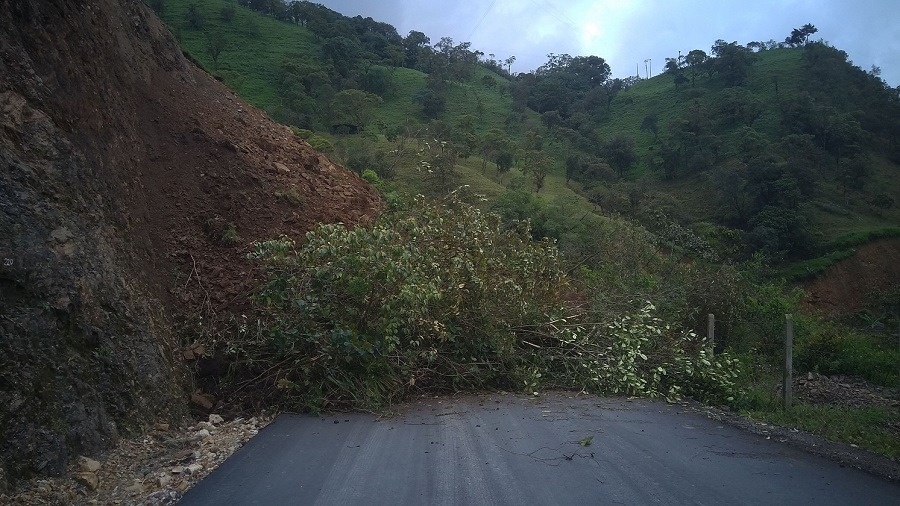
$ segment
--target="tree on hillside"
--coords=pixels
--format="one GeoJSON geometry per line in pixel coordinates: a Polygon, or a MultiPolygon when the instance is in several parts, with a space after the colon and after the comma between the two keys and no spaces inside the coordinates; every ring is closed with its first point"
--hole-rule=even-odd
{"type": "Polygon", "coordinates": [[[842,158],[838,165],[839,172],[838,178],[843,188],[845,196],[850,188],[860,190],[865,186],[866,178],[870,172],[869,167],[869,161],[867,155],[859,155],[848,158],[842,158]]]}
{"type": "Polygon", "coordinates": [[[606,103],[606,112],[610,113],[613,100],[620,92],[629,88],[635,81],[631,78],[622,79],[618,78],[612,79],[605,82],[602,87],[594,88],[590,91],[597,90],[602,90],[606,103]]]}
{"type": "Polygon", "coordinates": [[[311,127],[317,112],[328,110],[335,91],[331,85],[330,78],[318,62],[300,57],[286,58],[282,61],[277,73],[280,104],[272,110],[267,109],[272,115],[281,122],[304,128],[311,127]]]}
{"type": "Polygon", "coordinates": [[[566,162],[566,169],[565,173],[566,183],[567,184],[573,179],[579,176],[581,165],[581,160],[579,155],[575,154],[572,154],[567,157],[566,162]]]}
{"type": "Polygon", "coordinates": [[[513,55],[504,60],[504,62],[507,66],[507,73],[511,74],[511,65],[516,61],[516,57],[513,55]]]}
{"type": "Polygon", "coordinates": [[[726,223],[744,228],[752,215],[754,207],[754,201],[752,193],[748,189],[748,183],[744,174],[746,167],[740,166],[727,166],[719,169],[713,175],[714,186],[717,190],[718,204],[724,212],[722,217],[726,223]]]}
{"type": "Polygon", "coordinates": [[[604,150],[604,154],[607,161],[616,171],[620,178],[624,176],[637,160],[637,156],[635,150],[635,142],[633,138],[623,134],[619,134],[610,141],[606,146],[604,150]]]}
{"type": "Polygon", "coordinates": [[[528,150],[533,150],[538,151],[543,149],[544,137],[536,130],[533,129],[526,132],[522,141],[522,145],[523,149],[528,150]]]}
{"type": "Polygon", "coordinates": [[[719,111],[731,126],[739,124],[743,124],[749,127],[762,115],[763,109],[763,104],[761,100],[751,92],[743,88],[725,88],[718,98],[719,111]]]}
{"type": "Polygon", "coordinates": [[[865,132],[861,127],[859,121],[850,113],[834,114],[824,119],[820,124],[820,137],[824,149],[834,154],[836,162],[840,162],[842,158],[855,156],[861,151],[862,143],[866,136],[865,132]]]}
{"type": "Polygon", "coordinates": [[[502,183],[502,177],[511,170],[514,162],[514,155],[510,147],[506,147],[496,153],[494,160],[497,170],[498,177],[502,183]]]}
{"type": "Polygon", "coordinates": [[[447,96],[445,92],[430,86],[420,90],[413,99],[421,105],[422,114],[427,118],[432,119],[438,118],[446,109],[447,96]]]}
{"type": "Polygon", "coordinates": [[[246,6],[253,10],[267,14],[280,19],[285,11],[287,10],[286,2],[279,0],[241,0],[241,4],[246,6]]]}
{"type": "Polygon", "coordinates": [[[379,66],[368,66],[358,75],[357,80],[361,88],[365,91],[384,97],[389,94],[392,84],[392,74],[387,68],[379,66]]]}
{"type": "Polygon", "coordinates": [[[818,31],[814,25],[810,24],[806,24],[799,28],[793,29],[790,36],[785,39],[785,43],[793,47],[805,45],[808,41],[810,36],[818,31]]]}
{"type": "Polygon", "coordinates": [[[682,152],[679,146],[675,142],[673,138],[664,138],[659,150],[659,156],[654,161],[655,166],[662,170],[664,178],[671,180],[677,178],[682,162],[682,152]]]}
{"type": "Polygon", "coordinates": [[[475,153],[479,146],[480,142],[475,130],[475,126],[476,116],[465,114],[457,117],[451,133],[452,142],[460,158],[465,159],[475,153]]]}
{"type": "Polygon", "coordinates": [[[431,183],[430,188],[435,194],[440,195],[448,193],[452,190],[458,175],[456,171],[457,154],[450,143],[438,139],[434,139],[425,143],[424,147],[420,153],[419,169],[426,172],[426,177],[431,183]]]}
{"type": "Polygon", "coordinates": [[[619,80],[609,81],[610,69],[604,59],[594,56],[576,57],[566,54],[552,54],[548,54],[548,61],[530,74],[519,75],[513,90],[514,103],[519,105],[523,98],[526,105],[539,112],[557,111],[564,120],[577,111],[600,116],[604,105],[608,106],[611,100],[623,83],[619,80]],[[613,82],[618,89],[614,90],[606,88],[613,82]]]}
{"type": "Polygon", "coordinates": [[[189,28],[198,30],[202,30],[205,24],[205,19],[198,6],[193,2],[188,4],[187,10],[185,14],[185,20],[189,28]]]}
{"type": "Polygon", "coordinates": [[[772,258],[779,258],[789,254],[803,254],[810,248],[811,239],[808,222],[802,214],[796,210],[775,206],[765,206],[750,219],[748,226],[750,230],[746,237],[752,251],[760,251],[772,258]]]}
{"type": "Polygon", "coordinates": [[[609,77],[611,69],[604,59],[596,56],[580,56],[574,57],[568,54],[559,54],[549,53],[547,62],[535,70],[535,75],[542,77],[558,77],[561,83],[568,88],[577,91],[584,91],[603,85],[609,77]]]}
{"type": "Polygon", "coordinates": [[[664,66],[664,71],[669,74],[673,76],[680,72],[682,67],[677,58],[666,58],[665,60],[666,62],[664,66]]]}
{"type": "Polygon", "coordinates": [[[668,125],[672,136],[665,144],[672,142],[678,155],[671,159],[678,162],[676,169],[684,168],[691,172],[701,172],[708,169],[715,163],[719,145],[719,141],[715,133],[713,116],[708,107],[701,102],[697,101],[690,107],[675,121],[668,125]]]}
{"type": "Polygon", "coordinates": [[[206,42],[205,46],[207,53],[213,61],[214,69],[218,71],[218,64],[219,58],[222,53],[228,46],[228,41],[224,34],[220,31],[216,31],[212,32],[207,32],[205,35],[206,42]]]}
{"type": "Polygon", "coordinates": [[[650,131],[654,136],[654,142],[658,140],[658,115],[655,113],[645,116],[640,127],[640,131],[650,131]]]}
{"type": "Polygon", "coordinates": [[[402,41],[406,56],[406,66],[409,68],[418,68],[421,53],[425,50],[430,50],[430,38],[423,33],[418,31],[410,31],[406,38],[402,41]]]}
{"type": "Polygon", "coordinates": [[[352,89],[339,92],[334,97],[332,105],[334,114],[338,118],[339,123],[350,124],[361,130],[368,124],[372,117],[373,111],[376,106],[382,103],[382,99],[376,95],[361,90],[352,89]]]}
{"type": "Polygon", "coordinates": [[[558,111],[552,110],[544,113],[541,116],[542,121],[548,130],[552,130],[557,127],[563,123],[563,119],[558,111]]]}
{"type": "Polygon", "coordinates": [[[688,81],[683,72],[683,66],[679,59],[673,58],[666,58],[666,63],[664,67],[665,73],[671,75],[676,86],[676,89],[688,81]]]}
{"type": "Polygon", "coordinates": [[[707,62],[709,58],[707,54],[704,51],[696,49],[689,52],[685,58],[685,62],[691,71],[691,78],[692,86],[695,85],[696,76],[707,62]]]}
{"type": "Polygon", "coordinates": [[[523,172],[530,175],[536,192],[538,194],[543,187],[545,179],[553,163],[552,159],[543,151],[533,149],[529,149],[525,151],[524,160],[523,172]]]}
{"type": "Polygon", "coordinates": [[[466,82],[470,80],[474,74],[474,69],[479,60],[480,51],[471,51],[471,42],[465,42],[455,44],[453,39],[449,37],[442,37],[439,42],[434,45],[434,50],[429,54],[425,65],[420,65],[421,69],[432,75],[439,75],[441,79],[448,81],[466,82]]]}
{"type": "Polygon", "coordinates": [[[538,80],[534,87],[530,89],[527,105],[536,111],[542,113],[553,110],[568,116],[568,109],[575,101],[575,97],[562,76],[549,76],[538,80]]]}
{"type": "Polygon", "coordinates": [[[352,68],[355,66],[361,50],[357,42],[349,38],[340,36],[327,39],[322,46],[322,52],[326,59],[330,62],[337,73],[344,77],[348,77],[352,68]]]}
{"type": "Polygon", "coordinates": [[[591,183],[595,183],[599,181],[611,181],[615,179],[615,174],[612,168],[608,164],[598,157],[590,155],[573,154],[568,156],[565,163],[566,167],[566,183],[573,179],[591,183]]]}
{"type": "Polygon", "coordinates": [[[576,86],[582,89],[588,89],[601,86],[606,82],[611,73],[611,69],[604,59],[596,56],[574,57],[565,70],[575,76],[576,86]]]}
{"type": "Polygon", "coordinates": [[[766,50],[766,44],[763,42],[755,41],[751,41],[746,44],[746,47],[754,51],[754,52],[758,52],[766,50]]]}
{"type": "Polygon", "coordinates": [[[495,128],[486,133],[482,141],[482,152],[483,161],[482,170],[485,170],[487,161],[493,161],[496,165],[499,176],[511,169],[513,162],[513,153],[515,149],[514,141],[507,136],[502,130],[495,128]]]}
{"type": "Polygon", "coordinates": [[[782,137],[776,146],[777,152],[786,162],[788,170],[793,177],[797,180],[800,191],[807,197],[813,193],[815,183],[822,173],[822,168],[825,164],[826,154],[817,148],[812,135],[805,135],[791,134],[782,137]]]}
{"type": "Polygon", "coordinates": [[[736,131],[733,138],[732,144],[736,149],[736,154],[743,163],[748,163],[753,159],[763,155],[769,147],[769,142],[761,133],[748,126],[744,126],[736,131]]]}
{"type": "Polygon", "coordinates": [[[727,87],[743,85],[750,67],[757,60],[757,55],[749,49],[735,42],[728,43],[721,39],[716,41],[712,48],[712,52],[715,57],[711,66],[711,70],[721,75],[724,79],[727,87]]]}

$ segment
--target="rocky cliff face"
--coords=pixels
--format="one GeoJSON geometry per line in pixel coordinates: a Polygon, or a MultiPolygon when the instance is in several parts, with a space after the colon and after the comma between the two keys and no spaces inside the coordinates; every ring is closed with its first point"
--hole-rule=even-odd
{"type": "Polygon", "coordinates": [[[180,350],[191,342],[203,317],[207,324],[228,319],[243,308],[255,275],[245,256],[251,242],[284,234],[297,236],[321,222],[355,223],[370,217],[381,204],[376,194],[358,177],[334,165],[263,114],[246,105],[216,81],[186,60],[163,24],[137,0],[0,0],[0,479],[0,486],[35,473],[58,474],[76,454],[97,454],[121,436],[160,418],[177,419],[185,416],[190,379],[180,350]]]}

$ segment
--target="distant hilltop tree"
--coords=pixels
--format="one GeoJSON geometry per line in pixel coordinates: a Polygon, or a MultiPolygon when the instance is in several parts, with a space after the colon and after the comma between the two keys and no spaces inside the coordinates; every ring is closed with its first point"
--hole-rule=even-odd
{"type": "Polygon", "coordinates": [[[812,24],[806,24],[799,28],[793,29],[790,36],[785,39],[785,43],[793,47],[804,45],[807,43],[810,36],[819,30],[812,24]]]}

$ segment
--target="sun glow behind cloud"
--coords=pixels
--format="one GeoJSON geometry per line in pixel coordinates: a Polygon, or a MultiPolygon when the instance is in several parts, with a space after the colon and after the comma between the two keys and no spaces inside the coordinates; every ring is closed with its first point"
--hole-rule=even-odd
{"type": "Polygon", "coordinates": [[[575,2],[572,7],[574,16],[582,21],[580,43],[580,54],[587,55],[596,55],[608,59],[613,55],[621,52],[621,42],[625,33],[631,28],[633,19],[643,8],[642,2],[632,1],[609,0],[600,2],[593,1],[575,2]]]}
{"type": "Polygon", "coordinates": [[[403,36],[411,30],[422,31],[435,42],[446,35],[458,42],[470,41],[473,48],[504,58],[517,55],[512,72],[528,72],[545,63],[547,53],[567,53],[577,56],[595,55],[604,58],[618,77],[633,75],[637,64],[644,74],[643,60],[652,59],[656,75],[662,69],[665,58],[694,49],[708,51],[719,38],[744,44],[751,41],[783,40],[793,28],[810,22],[819,28],[818,36],[848,52],[854,63],[867,70],[873,63],[883,67],[885,79],[895,86],[900,84],[900,66],[894,58],[900,48],[900,11],[895,0],[754,0],[567,0],[353,0],[319,0],[322,4],[351,16],[360,14],[393,24],[403,36]]]}

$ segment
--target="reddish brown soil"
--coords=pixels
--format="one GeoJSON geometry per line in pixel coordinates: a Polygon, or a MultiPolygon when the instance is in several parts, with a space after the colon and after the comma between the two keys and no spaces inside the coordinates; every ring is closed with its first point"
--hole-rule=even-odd
{"type": "Polygon", "coordinates": [[[196,288],[181,296],[196,307],[199,297],[207,298],[210,310],[238,309],[247,302],[251,267],[245,257],[253,241],[269,239],[283,235],[302,240],[303,234],[323,222],[354,225],[371,217],[381,204],[375,191],[354,174],[335,165],[294,135],[287,127],[274,123],[263,113],[245,104],[221,84],[202,72],[194,70],[201,99],[183,92],[184,84],[166,74],[158,76],[158,84],[148,89],[145,106],[138,108],[146,154],[142,157],[141,172],[132,185],[147,193],[146,203],[134,211],[145,221],[155,245],[178,265],[178,281],[188,276],[184,286],[196,288]],[[222,242],[223,231],[233,225],[240,239],[235,245],[222,242]],[[161,117],[169,119],[163,124],[156,120],[161,117]],[[277,196],[289,192],[292,197],[277,196]]]}
{"type": "Polygon", "coordinates": [[[175,286],[184,302],[192,306],[207,302],[210,310],[239,309],[245,302],[251,268],[245,256],[253,241],[269,239],[283,235],[302,240],[303,234],[323,222],[353,225],[372,216],[380,204],[375,192],[357,176],[335,165],[298,138],[286,127],[274,123],[261,112],[246,105],[222,85],[197,71],[202,101],[183,93],[183,84],[162,75],[146,100],[149,105],[138,110],[144,129],[142,133],[145,151],[140,175],[134,178],[132,188],[140,188],[147,199],[133,212],[146,226],[155,246],[177,264],[177,271],[158,273],[173,276],[185,285],[175,286]],[[221,238],[232,225],[240,240],[230,245],[221,238]],[[160,116],[170,118],[165,124],[155,121],[160,116]],[[291,198],[277,195],[291,192],[291,198]]]}
{"type": "MultiPolygon", "coordinates": [[[[286,128],[244,102],[210,75],[181,58],[165,62],[172,55],[154,55],[155,63],[138,47],[112,49],[92,48],[116,66],[124,59],[135,59],[144,79],[125,76],[123,107],[134,107],[124,118],[108,118],[109,109],[99,108],[99,117],[93,117],[77,104],[82,120],[81,129],[95,127],[96,139],[110,138],[112,142],[95,144],[103,158],[129,166],[109,188],[118,193],[116,200],[130,203],[123,220],[150,241],[145,263],[136,267],[149,279],[159,281],[160,295],[177,312],[213,315],[245,309],[253,283],[252,266],[245,257],[253,242],[285,235],[302,241],[303,234],[321,223],[343,222],[352,226],[373,216],[381,204],[376,191],[354,174],[333,164],[286,128]],[[232,244],[222,240],[224,233],[232,225],[240,239],[232,244]],[[286,192],[292,193],[292,199],[277,196],[286,192]]],[[[151,32],[175,46],[162,23],[152,15],[145,17],[151,32]]],[[[134,69],[109,69],[105,72],[122,75],[134,69]]],[[[90,82],[90,69],[85,67],[85,80],[90,82]]]]}
{"type": "Polygon", "coordinates": [[[860,246],[853,256],[831,267],[823,274],[805,286],[806,294],[804,305],[809,309],[821,314],[832,317],[852,314],[864,308],[881,294],[890,293],[897,293],[900,288],[900,239],[887,239],[860,246]]]}

